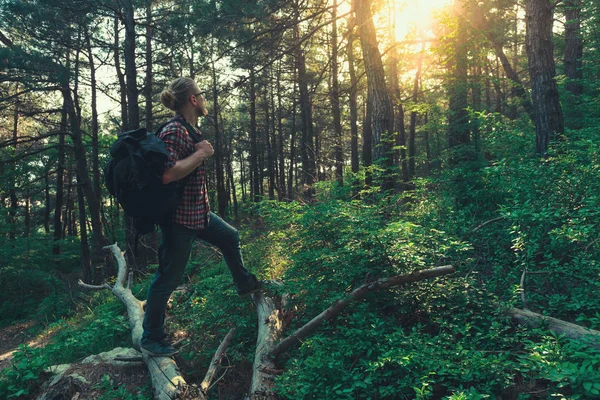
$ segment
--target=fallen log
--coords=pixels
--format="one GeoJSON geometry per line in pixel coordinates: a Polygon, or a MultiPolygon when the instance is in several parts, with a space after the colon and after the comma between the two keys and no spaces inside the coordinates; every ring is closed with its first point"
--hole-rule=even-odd
{"type": "Polygon", "coordinates": [[[414,282],[453,273],[455,269],[451,266],[443,266],[431,269],[416,271],[408,274],[404,274],[382,279],[362,285],[335,303],[282,341],[278,342],[283,330],[282,310],[276,307],[276,302],[271,298],[261,293],[253,295],[258,316],[259,328],[255,358],[253,368],[254,370],[250,392],[250,398],[254,400],[259,399],[273,399],[277,398],[272,389],[275,375],[281,372],[276,365],[276,358],[291,347],[315,331],[322,322],[333,319],[354,300],[359,300],[371,292],[386,289],[406,283],[414,282]]]}
{"type": "Polygon", "coordinates": [[[524,325],[534,328],[544,327],[560,335],[564,335],[569,338],[581,341],[591,347],[600,349],[600,331],[595,330],[582,327],[582,326],[527,310],[513,308],[506,311],[505,313],[518,323],[524,325]]]}
{"type": "Polygon", "coordinates": [[[297,343],[316,330],[321,323],[335,317],[353,301],[361,299],[371,292],[397,286],[406,283],[414,282],[450,274],[455,272],[455,268],[450,265],[424,270],[415,271],[411,273],[399,275],[387,278],[383,278],[373,282],[367,283],[355,289],[344,298],[337,301],[327,309],[290,335],[271,350],[269,355],[274,358],[286,351],[292,346],[297,343]]]}
{"type": "MultiPolygon", "coordinates": [[[[143,331],[142,325],[144,316],[143,301],[138,300],[131,291],[132,274],[129,274],[126,286],[127,268],[123,253],[116,244],[104,247],[104,249],[112,251],[118,265],[118,272],[115,284],[111,286],[107,283],[100,285],[90,285],[79,280],[79,285],[85,289],[102,290],[108,289],[123,302],[126,308],[132,333],[132,343],[134,348],[142,353],[142,358],[150,373],[154,395],[154,399],[161,400],[183,399],[196,400],[206,400],[205,392],[186,383],[180,372],[174,359],[170,357],[152,357],[141,351],[141,339],[143,331]]],[[[209,373],[203,382],[203,386],[209,387],[215,371],[209,368],[209,373]]],[[[223,354],[226,346],[231,339],[233,331],[226,336],[227,342],[219,347],[220,358],[223,354]]],[[[213,363],[219,363],[213,359],[213,363]]]]}

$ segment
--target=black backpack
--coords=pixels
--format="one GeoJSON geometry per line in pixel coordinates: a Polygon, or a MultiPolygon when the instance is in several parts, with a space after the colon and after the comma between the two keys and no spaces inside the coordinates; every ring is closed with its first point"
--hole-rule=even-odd
{"type": "MultiPolygon", "coordinates": [[[[149,132],[144,128],[122,133],[112,145],[110,151],[111,159],[104,169],[104,180],[109,193],[114,196],[127,214],[133,218],[134,227],[138,236],[153,232],[157,225],[167,220],[177,208],[185,186],[191,174],[181,181],[162,184],[162,178],[168,158],[168,154],[164,142],[157,136],[166,124],[164,124],[155,133],[149,132]]],[[[196,144],[201,140],[188,123],[182,123],[196,144]]]]}

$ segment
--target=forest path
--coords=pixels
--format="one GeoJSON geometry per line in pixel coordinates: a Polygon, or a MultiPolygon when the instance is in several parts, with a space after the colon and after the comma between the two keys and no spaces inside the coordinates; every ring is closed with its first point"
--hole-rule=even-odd
{"type": "Polygon", "coordinates": [[[47,343],[51,336],[51,335],[44,334],[33,337],[30,333],[30,329],[36,325],[38,321],[30,320],[5,327],[0,329],[0,371],[9,366],[13,354],[21,344],[27,344],[31,347],[42,347],[47,343]]]}

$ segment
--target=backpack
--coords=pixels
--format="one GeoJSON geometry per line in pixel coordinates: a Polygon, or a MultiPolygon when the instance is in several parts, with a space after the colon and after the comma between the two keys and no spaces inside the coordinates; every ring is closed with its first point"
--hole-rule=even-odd
{"type": "MultiPolygon", "coordinates": [[[[164,142],[157,136],[166,124],[163,124],[155,133],[149,132],[144,128],[122,133],[112,145],[110,151],[111,159],[104,169],[104,180],[109,193],[115,197],[127,215],[133,218],[133,223],[137,237],[154,231],[155,227],[165,221],[174,213],[182,196],[183,190],[191,174],[181,181],[162,184],[162,178],[168,158],[168,153],[164,142]]],[[[201,140],[188,123],[183,124],[195,143],[201,140]]]]}

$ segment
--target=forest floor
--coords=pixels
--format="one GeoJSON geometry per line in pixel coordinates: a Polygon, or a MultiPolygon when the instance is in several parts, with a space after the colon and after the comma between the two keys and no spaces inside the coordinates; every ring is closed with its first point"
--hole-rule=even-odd
{"type": "Polygon", "coordinates": [[[44,346],[48,341],[51,335],[37,336],[34,337],[31,333],[31,329],[36,325],[36,321],[32,320],[11,325],[0,329],[0,371],[9,366],[13,354],[21,344],[27,344],[32,347],[39,347],[44,346]]]}

